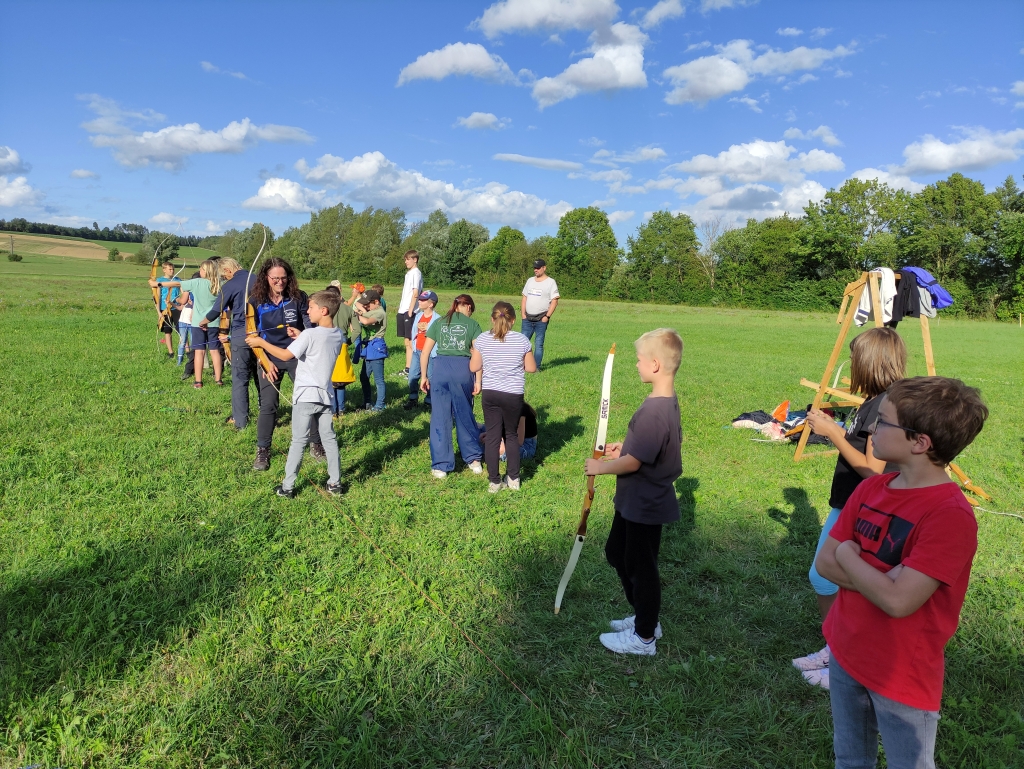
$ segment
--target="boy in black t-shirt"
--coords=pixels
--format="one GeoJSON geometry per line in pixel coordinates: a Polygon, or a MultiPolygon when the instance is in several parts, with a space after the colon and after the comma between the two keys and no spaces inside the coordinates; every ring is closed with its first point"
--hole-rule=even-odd
{"type": "Polygon", "coordinates": [[[680,516],[673,482],[681,475],[681,444],[682,434],[678,401],[674,388],[674,380],[681,358],[683,343],[676,330],[663,328],[646,333],[635,342],[638,372],[642,381],[653,385],[652,392],[631,419],[624,442],[607,444],[604,459],[587,459],[586,475],[613,474],[618,476],[614,501],[615,512],[606,547],[606,558],[618,573],[627,599],[635,611],[635,615],[610,622],[613,632],[601,634],[600,641],[609,650],[624,654],[652,655],[656,653],[656,639],[662,636],[659,616],[661,597],[660,579],[657,561],[663,524],[678,521],[680,516]]]}

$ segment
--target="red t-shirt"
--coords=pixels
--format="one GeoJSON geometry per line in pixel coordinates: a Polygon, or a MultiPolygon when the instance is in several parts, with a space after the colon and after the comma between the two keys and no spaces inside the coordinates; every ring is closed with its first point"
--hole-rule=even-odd
{"type": "Polygon", "coordinates": [[[425,344],[426,330],[434,314],[432,313],[422,315],[419,322],[417,325],[417,331],[415,339],[415,349],[421,352],[425,344]]]}
{"type": "Polygon", "coordinates": [[[859,484],[842,511],[829,536],[841,542],[853,539],[862,549],[861,558],[884,573],[900,563],[940,581],[939,587],[918,610],[906,618],[892,618],[856,591],[841,588],[822,628],[834,658],[853,678],[867,688],[905,705],[928,711],[939,711],[944,673],[944,647],[955,632],[968,585],[972,560],[977,548],[977,523],[971,508],[958,486],[952,482],[919,489],[889,489],[889,484],[899,473],[870,477],[859,484]]]}

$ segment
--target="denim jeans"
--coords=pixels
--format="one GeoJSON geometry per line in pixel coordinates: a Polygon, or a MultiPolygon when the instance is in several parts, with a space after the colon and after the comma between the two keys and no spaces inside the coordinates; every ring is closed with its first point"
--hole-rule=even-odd
{"type": "Polygon", "coordinates": [[[177,350],[177,364],[181,364],[185,354],[185,347],[191,343],[191,325],[188,323],[179,323],[178,327],[179,337],[179,342],[177,350]]]}
{"type": "Polygon", "coordinates": [[[311,424],[315,421],[318,426],[318,438],[326,454],[329,482],[337,485],[340,481],[340,457],[336,437],[334,433],[330,405],[301,401],[294,404],[292,414],[292,439],[286,463],[285,476],[282,486],[285,490],[294,488],[305,448],[310,442],[311,424]]]}
{"type": "Polygon", "coordinates": [[[384,410],[386,392],[384,376],[384,359],[370,361],[363,358],[360,374],[360,381],[362,392],[364,409],[370,402],[370,376],[371,372],[376,388],[376,401],[373,407],[376,410],[384,410]]]}
{"type": "Polygon", "coordinates": [[[834,749],[836,756],[836,769],[874,769],[877,762],[879,734],[885,750],[889,769],[935,769],[934,752],[939,712],[916,709],[890,699],[868,689],[860,684],[841,668],[833,654],[829,663],[830,694],[834,726],[834,749]]]}
{"type": "Polygon", "coordinates": [[[538,369],[540,368],[543,356],[544,342],[548,324],[542,321],[530,321],[523,318],[521,325],[522,331],[520,332],[533,342],[533,352],[538,369]],[[537,339],[533,339],[535,333],[537,339]]]}
{"type": "MultiPolygon", "coordinates": [[[[414,403],[418,401],[421,373],[420,352],[414,350],[413,354],[408,378],[409,382],[408,400],[414,403]]],[[[428,360],[427,376],[428,380],[432,379],[435,358],[431,356],[428,360]]],[[[424,404],[431,405],[431,396],[429,390],[425,395],[424,404]]]]}
{"type": "Polygon", "coordinates": [[[455,457],[452,438],[453,421],[462,458],[466,464],[481,460],[483,453],[479,440],[480,428],[476,423],[473,413],[473,390],[476,378],[469,370],[469,358],[460,356],[438,356],[434,361],[434,376],[429,377],[432,401],[429,442],[432,468],[446,472],[454,471],[455,457]]]}
{"type": "Polygon", "coordinates": [[[835,595],[838,591],[838,586],[821,576],[817,571],[815,564],[817,556],[823,547],[831,529],[835,524],[841,511],[839,508],[831,508],[821,531],[808,575],[811,584],[817,595],[826,596],[835,595]]]}
{"type": "Polygon", "coordinates": [[[331,397],[331,407],[334,414],[340,414],[344,412],[345,404],[345,387],[337,388],[332,387],[330,391],[331,397]]]}

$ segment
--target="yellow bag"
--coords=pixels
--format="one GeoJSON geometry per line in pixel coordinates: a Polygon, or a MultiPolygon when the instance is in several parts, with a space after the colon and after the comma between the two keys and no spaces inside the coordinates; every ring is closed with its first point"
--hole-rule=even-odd
{"type": "Polygon", "coordinates": [[[356,381],[356,376],[351,361],[348,342],[342,344],[342,346],[332,374],[332,386],[336,388],[341,388],[356,381]]]}

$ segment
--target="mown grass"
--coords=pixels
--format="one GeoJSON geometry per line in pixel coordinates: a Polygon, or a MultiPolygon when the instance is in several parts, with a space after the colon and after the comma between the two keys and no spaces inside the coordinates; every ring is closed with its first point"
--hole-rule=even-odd
{"type": "MultiPolygon", "coordinates": [[[[339,431],[351,491],[338,508],[308,485],[326,480],[324,465],[308,465],[295,501],[274,497],[289,437],[289,414],[283,412],[270,473],[253,473],[254,428],[238,434],[225,430],[228,391],[187,388],[158,353],[145,267],[31,257],[19,264],[0,263],[0,347],[7,372],[0,385],[0,766],[132,767],[520,767],[547,766],[831,767],[831,724],[826,693],[805,685],[788,660],[820,646],[819,621],[805,573],[826,511],[831,459],[794,464],[790,447],[753,442],[749,432],[721,428],[742,411],[809,399],[797,381],[818,375],[836,334],[831,318],[819,315],[563,301],[548,338],[544,371],[528,380],[528,398],[542,416],[539,458],[525,466],[521,493],[488,496],[485,480],[461,470],[439,485],[429,477],[426,416],[397,409],[399,348],[388,361],[390,409],[380,415],[346,415],[339,431]],[[614,483],[600,478],[587,544],[559,616],[552,614],[553,593],[571,547],[606,349],[618,343],[610,434],[618,437],[646,393],[633,368],[631,341],[648,328],[667,325],[680,329],[687,346],[678,380],[684,430],[683,521],[666,529],[662,554],[665,635],[653,659],[623,659],[603,651],[596,638],[607,620],[628,613],[614,574],[603,560],[614,483]],[[536,711],[344,520],[343,509],[541,706],[536,711]]],[[[1024,682],[1021,673],[1024,570],[1021,521],[980,513],[980,546],[959,632],[950,645],[938,758],[945,767],[1012,767],[1024,764],[1024,682]]],[[[959,464],[1007,510],[1022,509],[1022,334],[1016,326],[943,320],[932,327],[938,369],[981,387],[993,416],[959,464]]],[[[901,325],[913,353],[913,373],[924,371],[916,322],[901,325]]],[[[492,297],[475,297],[484,312],[492,297]]]]}
{"type": "MultiPolygon", "coordinates": [[[[90,239],[73,236],[55,235],[39,233],[25,233],[0,230],[0,236],[13,234],[16,238],[20,236],[30,236],[34,238],[41,238],[79,242],[97,245],[107,249],[116,248],[122,253],[135,254],[143,247],[144,243],[90,239]]],[[[198,262],[216,255],[216,252],[202,247],[179,246],[179,257],[174,261],[178,263],[183,256],[190,263],[194,261],[198,262]]],[[[30,250],[18,248],[19,252],[34,253],[30,250]]]]}

